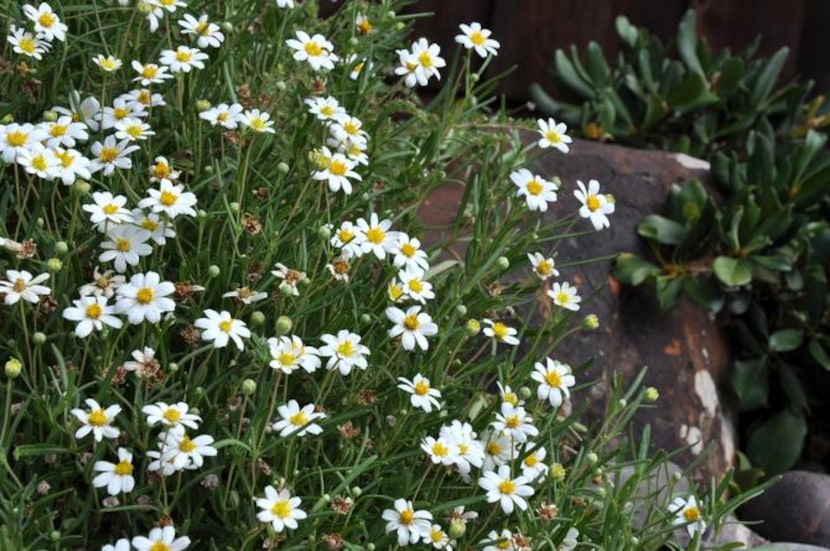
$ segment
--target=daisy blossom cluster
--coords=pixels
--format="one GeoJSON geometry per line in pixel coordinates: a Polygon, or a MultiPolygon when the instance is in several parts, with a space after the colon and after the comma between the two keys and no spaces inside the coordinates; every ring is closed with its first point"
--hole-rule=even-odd
{"type": "Polygon", "coordinates": [[[190,0],[120,0],[106,4],[58,0],[11,7],[2,89],[8,100],[0,122],[0,334],[0,449],[1,546],[120,551],[181,551],[187,549],[387,549],[412,546],[431,549],[660,548],[675,524],[696,535],[717,524],[719,499],[699,494],[644,508],[632,484],[618,484],[619,466],[634,462],[645,472],[659,463],[630,454],[623,421],[658,398],[657,390],[632,391],[608,405],[608,418],[595,430],[579,417],[591,378],[575,360],[554,348],[569,335],[597,326],[596,316],[576,320],[591,291],[555,245],[586,217],[596,229],[609,228],[615,201],[595,179],[575,182],[577,208],[562,214],[569,184],[540,169],[539,157],[569,151],[567,127],[553,120],[536,122],[541,137],[528,144],[523,133],[534,121],[516,121],[490,101],[487,66],[504,46],[481,22],[464,23],[450,46],[410,37],[405,2],[246,0],[228,3],[190,0]],[[458,205],[435,200],[434,191],[461,190],[458,205]],[[428,100],[415,89],[440,83],[450,88],[428,100]],[[641,530],[632,511],[647,511],[649,531],[641,530]]]}

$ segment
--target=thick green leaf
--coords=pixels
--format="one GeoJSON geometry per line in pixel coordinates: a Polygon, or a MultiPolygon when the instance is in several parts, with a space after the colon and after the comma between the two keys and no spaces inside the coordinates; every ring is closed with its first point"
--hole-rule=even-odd
{"type": "Polygon", "coordinates": [[[752,276],[751,265],[745,258],[738,259],[730,257],[720,256],[715,259],[713,264],[713,268],[716,275],[720,281],[729,286],[738,286],[745,285],[751,282],[752,276]]]}
{"type": "Polygon", "coordinates": [[[667,93],[666,100],[672,108],[679,108],[697,101],[703,95],[706,90],[706,83],[702,76],[696,73],[687,73],[680,81],[677,85],[672,87],[667,93]]]}
{"type": "Polygon", "coordinates": [[[653,239],[662,244],[671,245],[676,245],[683,241],[686,234],[687,230],[682,224],[668,218],[658,215],[646,215],[638,225],[638,233],[642,236],[648,238],[653,239]]]}
{"type": "Polygon", "coordinates": [[[595,93],[589,82],[586,82],[579,74],[571,61],[563,50],[559,49],[555,52],[555,64],[556,74],[565,84],[584,97],[594,99],[595,93]]]}
{"type": "Polygon", "coordinates": [[[698,42],[698,38],[696,24],[696,15],[695,11],[690,9],[685,14],[679,25],[678,31],[677,44],[678,52],[688,68],[702,77],[704,77],[704,72],[696,52],[698,42]]]}
{"type": "Polygon", "coordinates": [[[808,345],[808,349],[812,357],[826,370],[830,371],[830,356],[820,341],[816,339],[811,339],[808,345]]]}
{"type": "Polygon", "coordinates": [[[762,134],[753,132],[751,135],[754,139],[754,143],[750,160],[747,167],[747,177],[750,184],[755,185],[759,185],[772,182],[775,178],[774,157],[774,145],[772,141],[762,134]]]}
{"type": "Polygon", "coordinates": [[[794,350],[802,345],[804,338],[804,331],[800,329],[782,329],[771,334],[769,338],[769,350],[776,352],[786,352],[794,350]]]}
{"type": "Polygon", "coordinates": [[[789,48],[783,46],[770,59],[763,64],[763,69],[759,75],[750,93],[750,104],[759,107],[761,103],[766,101],[777,80],[789,53],[789,48]]]}
{"type": "Polygon", "coordinates": [[[749,360],[734,361],[730,376],[731,385],[739,400],[739,412],[755,410],[767,405],[769,390],[769,373],[767,361],[767,357],[762,357],[749,360]]]}
{"type": "Polygon", "coordinates": [[[627,18],[621,15],[615,19],[615,26],[618,34],[625,44],[631,48],[635,47],[639,36],[639,32],[637,28],[631,24],[627,18]]]}
{"type": "Polygon", "coordinates": [[[616,260],[616,265],[614,273],[615,277],[624,283],[636,286],[641,284],[646,281],[649,277],[655,277],[661,274],[662,270],[657,266],[631,253],[621,253],[616,260]]]}
{"type": "Polygon", "coordinates": [[[586,69],[595,86],[598,87],[605,87],[609,80],[610,70],[606,61],[601,46],[592,40],[588,45],[587,50],[587,62],[586,69]]]}
{"type": "Polygon", "coordinates": [[[726,100],[732,97],[739,88],[742,79],[744,75],[745,65],[743,60],[738,57],[732,57],[726,62],[721,70],[719,79],[717,81],[716,91],[720,97],[726,100]]]}
{"type": "Polygon", "coordinates": [[[752,463],[761,467],[770,475],[776,475],[782,473],[792,467],[800,456],[807,430],[806,420],[802,414],[793,412],[789,410],[782,410],[755,427],[750,433],[747,446],[747,453],[752,463]]]}
{"type": "Polygon", "coordinates": [[[715,313],[720,312],[725,304],[726,295],[713,278],[700,276],[691,276],[684,278],[683,291],[695,302],[715,313]]]}
{"type": "Polygon", "coordinates": [[[641,124],[642,129],[647,130],[662,121],[669,112],[668,105],[664,99],[657,94],[653,94],[649,96],[646,106],[646,111],[641,124]]]}
{"type": "Polygon", "coordinates": [[[808,315],[808,319],[812,325],[818,327],[826,314],[828,303],[828,283],[824,267],[819,265],[812,265],[807,268],[806,272],[804,292],[805,292],[805,307],[808,315]]]}
{"type": "Polygon", "coordinates": [[[682,280],[678,278],[666,276],[658,276],[655,280],[655,288],[659,303],[662,310],[666,311],[676,304],[677,299],[682,289],[682,280]]]}
{"type": "Polygon", "coordinates": [[[806,393],[802,383],[789,365],[779,363],[777,369],[782,390],[789,401],[791,406],[795,406],[801,411],[809,413],[809,407],[806,393]]]}

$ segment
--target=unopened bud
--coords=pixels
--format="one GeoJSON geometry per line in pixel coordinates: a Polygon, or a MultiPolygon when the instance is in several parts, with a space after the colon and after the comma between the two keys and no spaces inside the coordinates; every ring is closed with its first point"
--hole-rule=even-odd
{"type": "Polygon", "coordinates": [[[201,99],[196,101],[196,108],[199,113],[206,111],[212,107],[211,102],[205,99],[201,99]]]}
{"type": "Polygon", "coordinates": [[[221,273],[219,266],[215,265],[211,265],[208,267],[207,274],[208,278],[212,279],[218,277],[221,273]]]}
{"type": "Polygon", "coordinates": [[[54,251],[57,256],[62,256],[68,253],[69,248],[67,243],[64,241],[59,241],[54,244],[54,251]]]}
{"type": "Polygon", "coordinates": [[[52,110],[46,110],[43,114],[43,118],[45,122],[54,122],[58,120],[58,113],[52,110]]]}
{"type": "Polygon", "coordinates": [[[254,380],[250,379],[245,379],[241,385],[241,390],[242,394],[246,396],[250,396],[255,393],[257,388],[257,384],[254,380]]]}
{"type": "Polygon", "coordinates": [[[468,311],[466,306],[462,304],[460,304],[455,307],[455,313],[459,316],[466,316],[466,315],[468,311]]]}
{"type": "Polygon", "coordinates": [[[582,324],[583,328],[590,330],[596,330],[599,326],[599,320],[597,315],[593,314],[589,314],[583,319],[582,324]]]}
{"type": "Polygon", "coordinates": [[[480,331],[480,322],[476,319],[470,318],[465,324],[465,331],[468,336],[473,336],[477,335],[480,331]]]}
{"type": "Polygon", "coordinates": [[[19,376],[22,370],[22,364],[17,358],[12,358],[7,361],[4,366],[4,371],[6,376],[10,378],[15,378],[19,376]]]}
{"type": "Polygon", "coordinates": [[[448,530],[448,534],[451,539],[459,539],[465,535],[466,531],[466,523],[463,519],[455,518],[450,521],[450,525],[448,530]]]}
{"type": "Polygon", "coordinates": [[[326,225],[318,227],[317,233],[318,237],[324,241],[328,241],[331,237],[332,234],[330,226],[326,225]]]}
{"type": "Polygon", "coordinates": [[[47,270],[52,273],[56,273],[62,269],[63,265],[62,261],[58,258],[54,257],[49,259],[48,259],[46,264],[47,266],[47,270]]]}
{"type": "Polygon", "coordinates": [[[261,326],[265,323],[266,319],[264,313],[260,311],[254,311],[251,315],[250,322],[252,326],[261,326]]]}
{"type": "Polygon", "coordinates": [[[530,388],[526,386],[523,386],[519,388],[519,395],[523,400],[527,400],[529,399],[533,396],[533,392],[530,388]]]}
{"type": "Polygon", "coordinates": [[[286,174],[289,172],[290,168],[288,164],[284,162],[280,162],[277,166],[277,171],[282,174],[286,174]]]}
{"type": "Polygon", "coordinates": [[[167,369],[170,373],[174,373],[178,372],[179,368],[178,364],[174,362],[170,362],[167,367],[167,369]]]}
{"type": "Polygon", "coordinates": [[[44,345],[47,341],[47,336],[43,332],[37,331],[32,336],[32,340],[35,345],[40,346],[44,345]]]}
{"type": "Polygon", "coordinates": [[[362,493],[362,488],[358,486],[353,486],[350,491],[351,495],[354,497],[359,497],[362,493]]]}
{"type": "Polygon", "coordinates": [[[652,403],[657,401],[659,398],[659,391],[654,387],[647,387],[644,391],[644,397],[645,401],[652,403]]]}
{"type": "Polygon", "coordinates": [[[228,21],[224,21],[220,23],[220,26],[223,32],[228,33],[229,33],[233,32],[234,28],[233,24],[228,21]]]}
{"type": "Polygon", "coordinates": [[[558,482],[562,481],[566,477],[567,471],[565,467],[560,463],[554,463],[550,468],[549,475],[551,479],[558,482]]]}
{"type": "Polygon", "coordinates": [[[275,328],[277,335],[282,335],[286,334],[290,332],[293,326],[293,322],[291,318],[287,316],[280,316],[276,321],[275,328]]]}
{"type": "Polygon", "coordinates": [[[370,315],[366,313],[362,313],[360,317],[360,324],[363,325],[367,325],[371,323],[372,319],[370,315]]]}
{"type": "Polygon", "coordinates": [[[505,270],[509,268],[510,264],[509,260],[505,256],[501,256],[497,259],[497,263],[498,267],[502,270],[505,270]]]}
{"type": "Polygon", "coordinates": [[[75,194],[80,195],[87,195],[90,191],[91,187],[89,183],[83,180],[76,180],[72,186],[72,190],[75,194]]]}
{"type": "Polygon", "coordinates": [[[291,296],[294,294],[294,286],[284,280],[279,286],[279,290],[282,295],[291,296]]]}
{"type": "Polygon", "coordinates": [[[589,464],[594,465],[598,463],[599,459],[597,454],[593,452],[591,452],[586,455],[586,458],[589,463],[589,464]]]}

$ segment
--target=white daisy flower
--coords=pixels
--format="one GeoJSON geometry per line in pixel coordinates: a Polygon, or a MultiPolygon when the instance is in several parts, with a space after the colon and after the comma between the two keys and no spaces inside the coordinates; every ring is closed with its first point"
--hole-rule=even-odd
{"type": "Polygon", "coordinates": [[[153,63],[143,64],[134,60],[130,63],[132,67],[139,75],[131,80],[134,82],[139,82],[141,86],[148,86],[152,84],[160,84],[165,80],[175,78],[172,74],[167,73],[168,69],[166,65],[160,65],[153,63]]]}
{"type": "MultiPolygon", "coordinates": [[[[173,471],[194,470],[203,467],[205,457],[213,457],[218,455],[218,450],[213,446],[214,438],[209,435],[200,435],[191,439],[186,433],[182,426],[176,426],[169,429],[159,435],[159,446],[162,454],[158,459],[159,463],[172,466],[173,471]]],[[[159,470],[152,468],[159,466],[154,462],[148,465],[148,470],[159,470]]]]}
{"type": "Polygon", "coordinates": [[[441,409],[438,399],[441,399],[441,392],[430,385],[430,381],[419,373],[411,380],[401,377],[397,377],[398,383],[397,388],[410,394],[410,402],[413,407],[422,409],[429,414],[433,407],[439,410],[441,409]]]}
{"type": "Polygon", "coordinates": [[[543,462],[546,458],[546,452],[545,448],[539,445],[527,442],[522,447],[519,454],[524,456],[521,463],[522,476],[529,482],[533,482],[538,478],[547,474],[549,467],[543,462]]]}
{"type": "Polygon", "coordinates": [[[569,366],[550,358],[546,358],[546,365],[536,361],[534,370],[531,374],[531,378],[539,383],[537,390],[537,396],[539,400],[549,400],[551,406],[557,408],[560,406],[565,398],[569,397],[570,393],[569,388],[575,385],[575,377],[571,374],[569,366]]]}
{"type": "Polygon", "coordinates": [[[345,114],[345,110],[334,97],[329,96],[327,97],[316,97],[304,99],[304,103],[309,106],[309,113],[315,116],[318,120],[325,121],[331,121],[336,119],[338,115],[345,114]]]}
{"type": "Polygon", "coordinates": [[[58,161],[57,169],[58,173],[57,178],[61,180],[64,185],[71,185],[79,178],[86,180],[91,179],[90,160],[74,149],[65,149],[58,147],[53,151],[58,161]]]}
{"type": "Polygon", "coordinates": [[[547,148],[552,147],[564,153],[568,153],[569,149],[568,144],[572,143],[572,138],[566,134],[567,130],[566,124],[562,122],[557,123],[554,119],[550,118],[546,121],[540,118],[537,122],[538,126],[538,130],[542,137],[538,141],[539,148],[547,148]]]}
{"type": "Polygon", "coordinates": [[[151,130],[150,125],[136,118],[128,117],[114,123],[115,137],[120,140],[126,140],[131,142],[147,140],[151,136],[155,135],[155,131],[151,130]]]}
{"type": "Polygon", "coordinates": [[[126,314],[130,323],[136,325],[146,320],[152,323],[159,323],[162,313],[175,311],[175,302],[169,296],[176,290],[173,282],[161,281],[158,272],[148,271],[150,272],[134,274],[128,282],[121,285],[117,288],[118,299],[115,305],[118,314],[126,314]]]}
{"type": "Polygon", "coordinates": [[[224,35],[221,31],[219,25],[209,22],[207,14],[202,14],[198,20],[190,14],[186,14],[177,22],[182,29],[181,34],[197,36],[197,44],[199,48],[209,48],[207,47],[219,48],[224,40],[224,35]]]}
{"type": "Polygon", "coordinates": [[[350,195],[353,190],[351,180],[362,181],[362,177],[353,170],[357,163],[340,153],[332,153],[325,145],[315,154],[315,165],[319,168],[312,173],[312,179],[327,182],[329,188],[331,192],[336,192],[342,189],[346,195],[350,195]]]}
{"type": "Polygon", "coordinates": [[[495,470],[498,466],[510,464],[516,454],[514,440],[504,433],[494,432],[485,440],[484,449],[484,455],[481,467],[483,471],[490,471],[495,470]]]}
{"type": "Polygon", "coordinates": [[[83,439],[87,434],[92,433],[96,442],[100,442],[104,437],[112,439],[117,438],[120,434],[120,429],[111,425],[115,418],[121,411],[122,407],[116,404],[103,409],[98,402],[91,398],[87,398],[85,402],[90,411],[87,411],[77,408],[71,410],[71,412],[83,425],[75,431],[75,439],[83,439]]]}
{"type": "Polygon", "coordinates": [[[147,213],[140,209],[133,209],[131,212],[131,220],[128,222],[145,231],[149,234],[149,239],[158,245],[164,245],[168,238],[174,238],[176,233],[172,225],[160,217],[159,214],[151,212],[147,213]]]}
{"type": "Polygon", "coordinates": [[[103,296],[87,296],[73,301],[74,307],[69,307],[63,310],[62,317],[68,320],[77,322],[75,333],[78,337],[83,338],[87,337],[93,330],[101,331],[105,325],[114,328],[121,328],[123,324],[122,320],[115,316],[115,307],[107,304],[107,298],[103,296]]]}
{"type": "Polygon", "coordinates": [[[321,362],[316,347],[306,346],[297,335],[288,336],[272,337],[267,340],[271,360],[268,365],[272,368],[279,370],[286,374],[290,374],[301,368],[310,373],[320,368],[321,362]]]}
{"type": "Polygon", "coordinates": [[[321,69],[332,70],[334,67],[334,62],[340,59],[333,52],[333,45],[326,38],[319,34],[310,36],[305,32],[301,30],[297,30],[295,34],[296,38],[286,40],[286,45],[294,50],[293,58],[298,61],[307,61],[314,71],[318,71],[321,69]]]}
{"type": "Polygon", "coordinates": [[[425,251],[421,249],[421,243],[417,238],[411,237],[403,232],[398,232],[398,238],[389,252],[394,255],[393,262],[394,266],[404,270],[409,269],[419,269],[425,272],[429,269],[428,257],[425,251]]]}
{"type": "Polygon", "coordinates": [[[370,355],[370,349],[364,345],[360,344],[361,336],[344,329],[339,331],[337,335],[325,334],[319,337],[326,345],[319,348],[319,355],[324,358],[328,358],[326,365],[327,370],[338,369],[342,375],[346,376],[355,368],[366,370],[368,366],[366,356],[370,355]]]}
{"type": "Polygon", "coordinates": [[[432,337],[438,333],[438,328],[428,314],[420,312],[421,306],[416,305],[408,308],[405,312],[397,307],[388,307],[385,312],[387,318],[395,324],[388,332],[390,338],[400,337],[402,347],[406,350],[412,350],[417,346],[423,351],[428,350],[428,343],[425,337],[432,337]]]}
{"type": "Polygon", "coordinates": [[[489,545],[484,546],[482,551],[517,551],[516,547],[513,543],[513,533],[508,529],[502,529],[500,533],[492,529],[485,538],[484,543],[488,543],[489,545]]]}
{"type": "Polygon", "coordinates": [[[347,258],[357,258],[363,255],[363,242],[366,237],[362,231],[350,221],[343,221],[340,226],[334,233],[330,241],[331,245],[340,249],[347,258]]]}
{"type": "Polygon", "coordinates": [[[104,461],[96,461],[93,466],[93,470],[100,473],[92,481],[94,487],[98,488],[105,487],[109,496],[115,496],[121,493],[128,493],[132,491],[135,485],[135,480],[132,474],[134,469],[132,453],[126,449],[119,447],[117,451],[119,462],[115,463],[104,461]]]}
{"type": "Polygon", "coordinates": [[[257,133],[267,133],[274,134],[275,130],[273,127],[274,121],[270,120],[270,114],[266,112],[262,112],[258,109],[251,109],[245,111],[243,115],[239,119],[241,124],[249,128],[257,133]]]}
{"type": "Polygon", "coordinates": [[[48,52],[51,46],[42,33],[33,33],[23,28],[18,28],[13,23],[10,27],[10,33],[7,37],[7,41],[11,44],[15,53],[38,60],[42,59],[44,54],[48,52]]]}
{"type": "Polygon", "coordinates": [[[117,540],[115,544],[107,544],[102,547],[100,551],[130,551],[131,547],[130,540],[126,538],[122,538],[117,540]]]}
{"type": "Polygon", "coordinates": [[[554,282],[551,289],[547,290],[546,293],[553,301],[558,306],[573,311],[578,311],[580,307],[581,298],[577,293],[577,289],[573,287],[567,282],[561,284],[558,282],[554,282]]]}
{"type": "Polygon", "coordinates": [[[515,328],[509,327],[500,321],[493,321],[489,319],[484,319],[483,322],[488,326],[483,329],[484,335],[504,344],[515,346],[519,344],[519,340],[516,336],[518,332],[515,328]]]}
{"type": "Polygon", "coordinates": [[[104,176],[108,176],[112,174],[116,168],[123,169],[130,169],[132,166],[132,162],[128,155],[140,148],[135,145],[129,145],[129,140],[123,140],[116,142],[115,136],[110,135],[105,138],[103,142],[97,141],[91,146],[91,152],[94,157],[91,161],[89,166],[90,172],[95,173],[102,170],[104,176]]]}
{"type": "Polygon", "coordinates": [[[146,421],[149,426],[160,424],[166,427],[173,427],[184,426],[196,430],[199,426],[202,420],[200,416],[192,413],[188,413],[189,407],[187,403],[183,402],[179,402],[175,404],[167,404],[165,401],[143,406],[142,411],[146,416],[146,421]]]}
{"type": "Polygon", "coordinates": [[[0,125],[0,151],[2,151],[2,160],[7,164],[13,163],[20,154],[27,151],[41,142],[48,139],[48,134],[42,127],[33,125],[29,123],[20,124],[14,123],[6,125],[0,125]]]}
{"type": "Polygon", "coordinates": [[[356,223],[357,228],[364,236],[361,246],[364,254],[373,253],[379,260],[383,260],[388,252],[390,252],[393,248],[398,236],[398,232],[390,231],[392,225],[392,221],[388,219],[380,221],[376,213],[372,213],[368,222],[363,218],[359,218],[356,223]]]}
{"type": "Polygon", "coordinates": [[[528,438],[537,436],[539,433],[538,429],[534,426],[532,417],[528,415],[524,408],[520,406],[515,406],[506,402],[502,402],[500,409],[500,413],[496,413],[496,420],[491,423],[495,432],[502,432],[518,443],[526,442],[528,438]]]}
{"type": "Polygon", "coordinates": [[[531,496],[535,493],[532,487],[528,485],[528,480],[523,476],[512,478],[510,472],[510,466],[502,465],[495,471],[485,472],[478,482],[479,486],[487,492],[487,502],[492,503],[498,502],[505,514],[511,514],[516,506],[523,511],[529,506],[524,498],[531,496]]]}
{"type": "Polygon", "coordinates": [[[220,104],[200,113],[199,117],[214,126],[220,125],[226,129],[232,130],[237,128],[239,123],[243,122],[243,113],[244,109],[241,104],[236,103],[229,105],[225,103],[220,104]]]}
{"type": "Polygon", "coordinates": [[[555,262],[553,258],[546,258],[539,252],[527,254],[528,258],[532,265],[534,273],[538,276],[540,280],[544,281],[552,276],[559,277],[559,271],[555,269],[555,262]]]}
{"type": "Polygon", "coordinates": [[[441,437],[437,439],[431,436],[422,439],[420,447],[429,456],[432,463],[447,466],[453,465],[456,461],[454,455],[454,448],[441,437]]]}
{"type": "Polygon", "coordinates": [[[101,296],[108,298],[112,297],[115,293],[116,289],[125,282],[125,276],[121,275],[114,275],[113,270],[106,270],[102,273],[96,265],[93,272],[92,282],[83,285],[79,290],[79,294],[83,297],[92,295],[101,296]]]}
{"type": "Polygon", "coordinates": [[[132,539],[132,544],[136,551],[182,551],[190,545],[190,538],[186,536],[175,538],[175,530],[173,526],[168,525],[161,528],[153,528],[147,537],[141,536],[137,536],[132,539]]]}
{"type": "Polygon", "coordinates": [[[420,267],[410,268],[402,269],[398,274],[398,277],[404,290],[406,296],[425,305],[427,300],[435,299],[435,295],[432,289],[432,284],[424,280],[425,273],[420,267]]]}
{"type": "Polygon", "coordinates": [[[25,270],[14,270],[10,269],[6,271],[6,280],[0,280],[0,294],[5,295],[4,302],[7,306],[15,304],[21,300],[34,304],[39,302],[41,296],[48,296],[51,292],[50,288],[40,284],[50,278],[49,273],[45,273],[34,276],[29,272],[25,270]]]}
{"type": "Polygon", "coordinates": [[[695,497],[693,495],[686,499],[677,496],[669,506],[669,512],[676,517],[671,521],[674,526],[685,526],[690,537],[694,538],[697,533],[705,532],[707,526],[695,497]]]}
{"type": "Polygon", "coordinates": [[[34,23],[34,31],[42,35],[44,39],[50,42],[55,39],[64,43],[66,36],[67,27],[60,19],[48,3],[42,2],[37,8],[28,4],[24,4],[22,8],[25,16],[34,23]]]}
{"type": "Polygon", "coordinates": [[[27,173],[34,175],[41,179],[49,181],[56,179],[60,174],[60,162],[55,155],[53,151],[39,144],[29,149],[26,149],[19,153],[16,159],[17,164],[24,168],[27,173]]]}
{"type": "Polygon", "coordinates": [[[485,58],[491,55],[495,57],[500,46],[499,42],[491,38],[492,31],[482,27],[479,22],[474,22],[468,25],[460,23],[459,27],[463,34],[455,35],[455,41],[468,49],[473,49],[480,57],[485,58]]]}
{"type": "Polygon", "coordinates": [[[229,312],[224,310],[220,313],[208,308],[204,313],[205,317],[195,320],[194,326],[203,330],[201,340],[212,341],[215,348],[221,348],[227,346],[229,340],[233,340],[239,350],[243,350],[244,346],[242,338],[250,338],[251,334],[245,323],[241,320],[233,318],[229,312]]]}
{"type": "Polygon", "coordinates": [[[149,196],[139,201],[138,207],[144,209],[149,209],[155,213],[164,213],[168,218],[173,219],[179,215],[196,216],[196,212],[193,207],[197,202],[196,196],[191,192],[184,192],[184,184],[175,184],[167,179],[161,179],[158,190],[151,188],[147,190],[149,196]]]}
{"type": "Polygon", "coordinates": [[[82,209],[90,214],[90,221],[99,232],[103,232],[112,227],[120,225],[131,220],[131,212],[125,207],[127,200],[126,196],[120,195],[114,196],[111,192],[93,192],[92,196],[94,203],[82,205],[82,209]]]}
{"type": "Polygon", "coordinates": [[[255,503],[262,511],[257,512],[257,519],[264,523],[271,523],[273,530],[278,533],[282,532],[287,528],[294,530],[298,526],[297,521],[307,518],[307,513],[300,509],[301,499],[292,495],[287,489],[276,490],[273,486],[270,485],[265,487],[265,498],[256,498],[255,503]]]}
{"type": "Polygon", "coordinates": [[[70,116],[64,115],[52,122],[43,123],[43,128],[48,136],[45,142],[46,147],[53,150],[59,147],[74,147],[78,141],[86,142],[89,137],[86,124],[80,121],[76,122],[70,116]]]}
{"type": "Polygon", "coordinates": [[[386,521],[385,533],[397,532],[397,544],[402,547],[411,544],[415,544],[428,537],[431,527],[432,515],[429,511],[421,510],[414,510],[412,502],[404,499],[397,499],[394,503],[394,509],[385,509],[382,513],[382,519],[386,521]]]}
{"type": "Polygon", "coordinates": [[[150,233],[136,226],[129,224],[125,224],[108,228],[106,233],[108,240],[102,242],[100,246],[104,251],[98,257],[100,263],[112,261],[116,271],[120,273],[126,272],[128,266],[138,266],[141,257],[150,255],[153,251],[152,246],[146,243],[149,239],[150,233]]]}
{"type": "Polygon", "coordinates": [[[519,198],[524,195],[528,210],[538,210],[542,212],[547,211],[549,201],[554,203],[557,199],[556,190],[558,189],[556,184],[546,180],[540,176],[534,175],[528,170],[523,168],[510,174],[511,181],[519,188],[516,194],[519,198]]]}
{"type": "Polygon", "coordinates": [[[277,410],[282,419],[276,422],[272,425],[272,429],[279,432],[280,437],[286,437],[295,433],[299,438],[307,434],[316,435],[322,433],[323,429],[313,421],[326,418],[324,413],[315,411],[316,407],[313,403],[304,405],[301,409],[296,400],[291,400],[286,404],[278,407],[277,410]]]}
{"type": "Polygon", "coordinates": [[[205,66],[204,61],[208,59],[208,55],[197,48],[192,48],[184,45],[180,45],[174,50],[162,50],[159,61],[161,65],[169,66],[171,73],[177,73],[181,72],[188,73],[194,69],[204,69],[205,66]]]}
{"type": "Polygon", "coordinates": [[[577,185],[579,189],[574,191],[574,196],[579,200],[582,205],[579,210],[579,215],[584,218],[589,218],[596,231],[610,227],[610,222],[607,215],[615,212],[615,204],[612,196],[599,193],[600,185],[596,179],[589,180],[587,191],[583,182],[577,180],[577,185]]]}
{"type": "Polygon", "coordinates": [[[92,58],[93,63],[105,72],[110,73],[114,72],[121,68],[123,64],[122,60],[110,55],[105,56],[102,54],[98,54],[92,58]]]}

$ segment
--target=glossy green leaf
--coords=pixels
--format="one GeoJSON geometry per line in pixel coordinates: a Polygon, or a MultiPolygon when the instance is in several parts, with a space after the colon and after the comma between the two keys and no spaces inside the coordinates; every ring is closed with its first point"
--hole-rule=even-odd
{"type": "Polygon", "coordinates": [[[808,349],[811,356],[826,370],[830,371],[830,356],[820,341],[816,339],[811,339],[808,345],[808,349]]]}
{"type": "Polygon", "coordinates": [[[745,65],[743,59],[736,57],[731,57],[724,65],[720,73],[715,90],[722,99],[727,100],[731,98],[738,90],[745,71],[745,65]]]}
{"type": "Polygon", "coordinates": [[[806,393],[802,383],[793,371],[791,367],[786,364],[779,364],[777,369],[782,390],[789,401],[791,406],[796,407],[801,411],[809,412],[808,402],[806,393]]]}
{"type": "Polygon", "coordinates": [[[731,385],[739,401],[738,406],[741,412],[759,409],[767,404],[769,389],[769,372],[766,357],[762,357],[749,360],[734,361],[730,375],[731,385]]]}
{"type": "Polygon", "coordinates": [[[682,279],[665,276],[658,276],[655,280],[655,289],[661,309],[665,311],[675,305],[682,289],[682,279]]]}
{"type": "Polygon", "coordinates": [[[722,289],[711,277],[696,276],[694,277],[684,277],[683,290],[685,294],[694,301],[714,313],[720,312],[724,307],[726,296],[722,289]]]}
{"type": "Polygon", "coordinates": [[[595,93],[589,83],[582,78],[577,71],[574,65],[563,50],[558,49],[555,54],[554,62],[557,76],[569,87],[586,98],[595,98],[595,93]]]}
{"type": "Polygon", "coordinates": [[[631,253],[621,253],[616,260],[616,266],[614,272],[615,277],[624,283],[636,286],[641,284],[646,281],[649,277],[655,277],[661,274],[662,270],[657,266],[631,253]]]}
{"type": "Polygon", "coordinates": [[[638,225],[638,232],[641,236],[655,240],[661,244],[676,245],[680,243],[686,235],[687,229],[681,224],[675,221],[659,215],[646,215],[638,225]]]}
{"type": "Polygon", "coordinates": [[[794,350],[802,345],[804,338],[804,331],[800,329],[781,329],[771,334],[769,338],[769,347],[771,351],[778,352],[786,352],[794,350]]]}
{"type": "Polygon", "coordinates": [[[789,410],[782,410],[751,429],[747,445],[747,453],[752,463],[761,467],[770,475],[777,475],[791,468],[796,462],[800,456],[807,430],[806,420],[802,414],[793,412],[789,410]]]}
{"type": "Polygon", "coordinates": [[[610,71],[601,47],[598,43],[592,41],[588,43],[587,52],[587,62],[586,69],[595,86],[598,87],[603,87],[609,82],[610,71]]]}
{"type": "Polygon", "coordinates": [[[621,15],[615,19],[615,26],[618,34],[624,43],[631,48],[635,47],[636,44],[639,37],[639,32],[637,28],[631,24],[627,18],[621,15]]]}
{"type": "Polygon", "coordinates": [[[704,76],[704,72],[696,52],[698,42],[698,38],[696,24],[697,18],[694,10],[688,10],[681,21],[678,28],[677,44],[678,52],[688,68],[702,77],[704,76]]]}
{"type": "Polygon", "coordinates": [[[720,281],[729,286],[738,286],[745,285],[751,282],[752,278],[751,266],[747,260],[742,258],[738,259],[730,257],[720,256],[715,259],[713,264],[713,268],[716,275],[720,281]]]}
{"type": "Polygon", "coordinates": [[[763,64],[763,68],[756,81],[750,93],[750,101],[751,105],[759,105],[767,100],[769,95],[777,81],[784,64],[789,54],[789,48],[783,47],[767,61],[763,64]]]}

